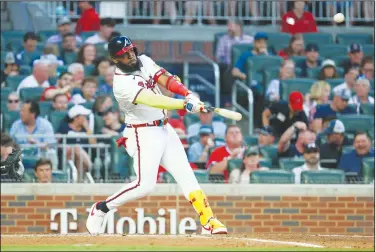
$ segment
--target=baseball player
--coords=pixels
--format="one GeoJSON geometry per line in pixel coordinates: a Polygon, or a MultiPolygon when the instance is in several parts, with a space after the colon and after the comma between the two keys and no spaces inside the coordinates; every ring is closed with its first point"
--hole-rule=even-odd
{"type": "Polygon", "coordinates": [[[220,221],[215,218],[209,205],[205,194],[201,189],[190,166],[184,149],[178,136],[167,120],[167,110],[184,109],[189,113],[197,113],[204,110],[203,103],[195,96],[175,77],[159,66],[150,58],[145,55],[138,55],[137,48],[128,37],[120,36],[112,39],[108,45],[108,50],[111,57],[116,66],[113,83],[113,92],[121,110],[125,115],[125,121],[126,127],[121,141],[127,152],[134,159],[134,169],[137,176],[136,180],[123,186],[120,190],[109,197],[104,201],[93,204],[87,219],[86,226],[89,232],[93,234],[99,233],[106,213],[132,200],[143,197],[153,191],[156,184],[158,168],[160,164],[171,174],[182,189],[184,195],[190,202],[199,215],[203,234],[227,234],[227,229],[220,221]],[[162,95],[159,85],[174,93],[185,97],[185,99],[175,99],[162,95]]]}

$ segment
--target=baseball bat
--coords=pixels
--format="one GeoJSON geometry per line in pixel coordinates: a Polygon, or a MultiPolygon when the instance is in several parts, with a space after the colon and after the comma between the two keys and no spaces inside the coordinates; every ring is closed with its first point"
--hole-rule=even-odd
{"type": "Polygon", "coordinates": [[[221,108],[211,107],[205,106],[204,108],[209,111],[212,111],[222,116],[236,121],[240,121],[242,118],[242,114],[241,114],[237,112],[221,108]]]}

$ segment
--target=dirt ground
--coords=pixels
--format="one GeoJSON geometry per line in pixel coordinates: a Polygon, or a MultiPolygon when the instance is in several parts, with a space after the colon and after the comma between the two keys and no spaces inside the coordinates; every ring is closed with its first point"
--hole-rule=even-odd
{"type": "Polygon", "coordinates": [[[81,234],[75,234],[61,235],[57,234],[25,235],[1,235],[1,245],[35,245],[39,244],[50,245],[77,245],[81,244],[102,245],[118,245],[135,246],[139,245],[168,246],[201,247],[224,248],[238,248],[251,246],[261,248],[294,248],[319,248],[370,249],[374,248],[374,236],[328,236],[305,234],[275,234],[277,233],[224,235],[216,236],[192,235],[101,235],[97,236],[83,233],[81,234]]]}

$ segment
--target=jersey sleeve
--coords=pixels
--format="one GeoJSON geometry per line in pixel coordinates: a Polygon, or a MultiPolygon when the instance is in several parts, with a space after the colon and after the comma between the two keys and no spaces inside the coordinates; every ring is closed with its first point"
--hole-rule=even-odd
{"type": "Polygon", "coordinates": [[[115,73],[113,84],[113,89],[114,95],[120,106],[120,104],[122,104],[126,103],[127,104],[131,103],[136,104],[135,102],[140,92],[144,89],[143,85],[139,85],[140,81],[142,84],[142,80],[138,81],[138,78],[134,78],[133,75],[118,75],[115,73]]]}
{"type": "Polygon", "coordinates": [[[139,56],[139,57],[143,65],[151,74],[154,80],[158,79],[158,77],[162,74],[166,72],[167,71],[163,68],[159,66],[149,57],[145,55],[144,55],[139,56]]]}

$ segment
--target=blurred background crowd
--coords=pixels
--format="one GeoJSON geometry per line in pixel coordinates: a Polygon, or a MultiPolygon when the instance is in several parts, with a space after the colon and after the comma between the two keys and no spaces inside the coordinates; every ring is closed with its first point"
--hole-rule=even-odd
{"type": "MultiPolygon", "coordinates": [[[[248,120],[235,124],[210,112],[197,114],[187,114],[183,111],[169,111],[169,122],[175,129],[186,149],[188,159],[199,181],[217,183],[374,183],[374,87],[375,70],[374,61],[375,47],[373,34],[365,32],[332,34],[320,32],[318,25],[333,25],[332,21],[316,21],[316,16],[322,15],[320,6],[324,6],[326,13],[333,15],[340,10],[352,17],[350,25],[374,26],[374,2],[330,1],[325,5],[312,1],[291,1],[273,3],[273,12],[281,18],[275,22],[279,32],[242,32],[249,25],[262,25],[270,21],[264,18],[269,9],[266,2],[233,1],[130,1],[134,17],[128,24],[181,24],[187,26],[198,23],[210,26],[221,25],[225,31],[214,35],[212,59],[219,69],[220,105],[227,108],[237,108],[234,104],[251,109],[242,112],[248,120]],[[143,10],[150,14],[150,19],[139,18],[143,10]],[[232,90],[243,83],[247,92],[232,90]],[[232,17],[223,20],[218,15],[232,17]]],[[[57,7],[56,29],[35,31],[1,30],[1,150],[2,166],[22,148],[21,162],[15,162],[13,172],[2,171],[2,181],[17,182],[123,182],[135,179],[131,158],[122,147],[118,148],[116,142],[125,128],[122,114],[112,93],[112,81],[115,68],[107,54],[107,43],[111,38],[121,35],[132,36],[117,29],[119,22],[118,18],[100,15],[99,2],[82,2],[64,1],[57,7]]],[[[158,62],[167,70],[183,79],[182,62],[158,62]]],[[[213,69],[192,65],[196,75],[208,77],[209,82],[215,83],[213,69]]],[[[193,89],[204,102],[215,104],[214,93],[208,98],[207,85],[193,89]]],[[[160,166],[157,181],[168,183],[175,182],[169,173],[160,166]]],[[[7,3],[1,2],[2,12],[7,9],[7,3]]],[[[194,37],[194,28],[190,31],[194,37]]]]}

